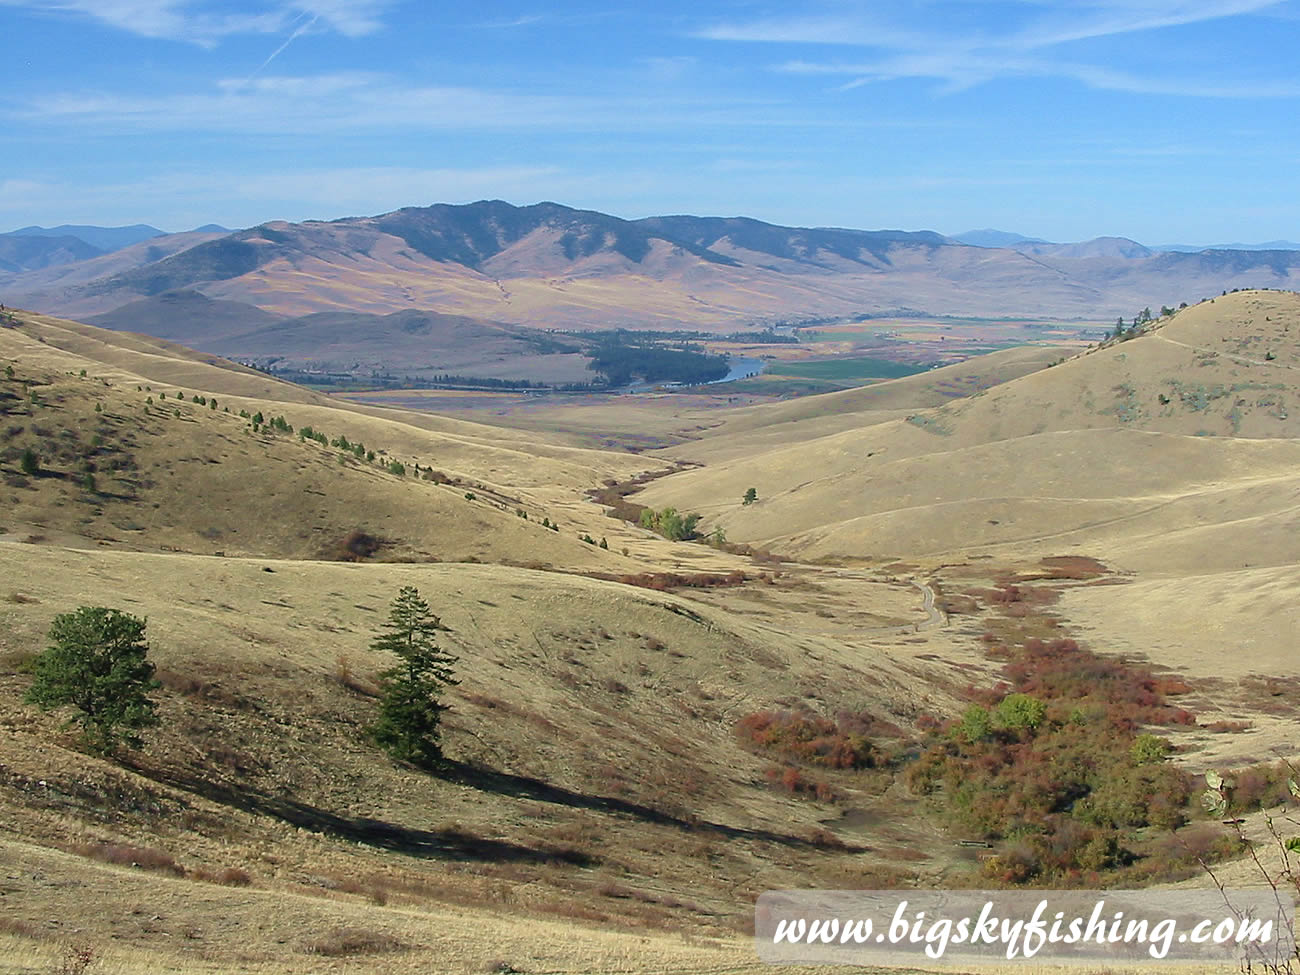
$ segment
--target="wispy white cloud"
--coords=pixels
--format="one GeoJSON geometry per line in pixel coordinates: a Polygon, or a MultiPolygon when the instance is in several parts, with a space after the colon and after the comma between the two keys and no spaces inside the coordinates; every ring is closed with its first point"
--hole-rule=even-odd
{"type": "Polygon", "coordinates": [[[661,82],[676,81],[688,74],[698,63],[698,59],[691,56],[654,56],[640,59],[639,63],[645,68],[647,73],[652,80],[661,82]]]}
{"type": "Polygon", "coordinates": [[[1077,2],[1062,4],[1046,19],[1029,25],[1011,36],[1008,42],[1013,46],[1029,50],[1071,42],[1161,29],[1223,19],[1279,7],[1283,0],[1148,0],[1111,0],[1099,3],[1077,2]]]}
{"type": "Polygon", "coordinates": [[[1102,90],[1205,97],[1296,97],[1300,87],[1288,77],[1270,81],[1227,77],[1206,69],[1196,76],[1178,75],[1168,59],[1146,62],[1141,73],[1118,70],[1095,54],[1090,58],[1079,50],[1080,43],[1258,14],[1279,15],[1289,9],[1285,0],[1067,0],[1050,3],[1022,0],[1004,5],[1005,17],[971,16],[977,7],[959,0],[916,0],[879,10],[847,14],[839,6],[834,13],[760,19],[713,25],[696,32],[697,37],[722,41],[855,47],[869,54],[851,62],[794,60],[776,66],[784,73],[848,76],[840,90],[907,78],[936,80],[944,91],[960,90],[1003,77],[1065,77],[1102,90]]]}
{"type": "Polygon", "coordinates": [[[1300,98],[1300,82],[1278,81],[1213,80],[1198,76],[1130,72],[1102,66],[1043,57],[941,52],[937,53],[905,54],[851,62],[789,61],[775,67],[782,73],[849,77],[836,90],[847,91],[873,83],[912,78],[942,81],[941,90],[949,93],[970,88],[997,78],[1016,77],[1059,77],[1072,79],[1093,89],[1134,93],[1209,98],[1300,98]]]}
{"type": "Polygon", "coordinates": [[[511,29],[529,26],[544,22],[546,18],[540,14],[533,14],[495,20],[485,21],[471,25],[477,28],[488,29],[511,29]]]}
{"type": "Polygon", "coordinates": [[[389,5],[389,0],[286,0],[282,2],[264,2],[259,9],[234,13],[215,0],[0,0],[0,6],[22,8],[49,15],[91,19],[117,29],[148,38],[175,40],[210,46],[229,36],[241,34],[276,34],[290,29],[304,18],[324,29],[350,37],[359,37],[382,28],[381,16],[389,5]]]}
{"type": "Polygon", "coordinates": [[[331,29],[347,37],[358,37],[376,32],[384,26],[382,16],[390,6],[390,0],[291,0],[287,4],[287,9],[292,12],[301,12],[309,14],[331,29]]]}
{"type": "Polygon", "coordinates": [[[315,25],[319,18],[316,14],[309,16],[303,13],[289,35],[252,73],[251,78],[259,74],[264,70],[300,36],[315,25]]]}
{"type": "Polygon", "coordinates": [[[693,31],[694,37],[711,40],[766,43],[791,43],[890,47],[921,46],[933,40],[929,32],[909,30],[865,10],[851,15],[837,14],[756,19],[752,21],[721,23],[693,31]]]}
{"type": "Polygon", "coordinates": [[[206,91],[138,95],[97,92],[69,92],[37,96],[15,113],[29,122],[47,125],[77,124],[91,130],[261,132],[300,134],[399,128],[414,132],[447,129],[537,128],[562,124],[591,128],[610,122],[618,112],[612,100],[593,96],[557,96],[453,86],[419,86],[370,72],[342,72],[307,76],[266,76],[247,79],[225,79],[206,91]]]}
{"type": "Polygon", "coordinates": [[[846,121],[836,117],[814,118],[786,99],[741,95],[707,95],[692,91],[670,96],[644,87],[622,92],[544,94],[516,88],[498,90],[478,87],[421,85],[376,72],[338,72],[303,76],[271,75],[222,80],[198,91],[138,94],[86,91],[42,93],[0,109],[0,119],[8,117],[45,130],[75,130],[79,139],[87,133],[186,132],[305,134],[393,132],[422,133],[444,130],[490,130],[610,132],[692,129],[715,131],[737,126],[894,125],[893,121],[846,121]]]}
{"type": "Polygon", "coordinates": [[[25,204],[35,196],[45,191],[45,184],[35,180],[9,178],[0,181],[0,208],[21,203],[25,204]]]}

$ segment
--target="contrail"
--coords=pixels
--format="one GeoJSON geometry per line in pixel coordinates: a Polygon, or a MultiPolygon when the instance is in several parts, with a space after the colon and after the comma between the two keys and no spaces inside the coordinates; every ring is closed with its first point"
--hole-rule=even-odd
{"type": "Polygon", "coordinates": [[[255,70],[249,75],[246,81],[250,81],[258,75],[298,37],[313,26],[318,19],[320,15],[312,15],[310,19],[293,31],[287,39],[255,70]]]}

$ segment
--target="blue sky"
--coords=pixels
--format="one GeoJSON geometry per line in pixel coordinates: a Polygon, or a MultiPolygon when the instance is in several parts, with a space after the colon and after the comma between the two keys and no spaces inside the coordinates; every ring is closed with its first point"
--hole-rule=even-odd
{"type": "Polygon", "coordinates": [[[0,35],[6,38],[0,90],[0,230],[30,224],[146,222],[167,230],[378,213],[401,206],[498,198],[522,204],[546,199],[630,217],[667,213],[745,215],[787,224],[960,231],[990,226],[1061,241],[1117,234],[1155,244],[1300,239],[1300,0],[1066,0],[771,3],[764,0],[531,3],[399,2],[395,0],[0,0],[0,35]]]}

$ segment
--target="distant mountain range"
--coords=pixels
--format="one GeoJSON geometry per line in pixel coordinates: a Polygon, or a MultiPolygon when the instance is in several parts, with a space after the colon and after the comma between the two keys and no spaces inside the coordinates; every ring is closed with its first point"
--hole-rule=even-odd
{"type": "Polygon", "coordinates": [[[74,236],[33,236],[5,235],[0,237],[0,272],[16,273],[83,261],[101,255],[103,251],[74,236]]]}
{"type": "MultiPolygon", "coordinates": [[[[62,225],[54,227],[29,226],[0,235],[0,270],[14,272],[39,269],[60,264],[71,263],[119,250],[141,242],[169,235],[164,231],[148,225],[138,224],[119,227],[105,227],[89,225],[62,225]]],[[[230,229],[214,224],[209,224],[194,231],[204,233],[229,233],[230,229]]]]}
{"type": "MultiPolygon", "coordinates": [[[[1090,241],[1073,244],[1058,244],[1039,238],[1027,237],[1018,233],[989,229],[969,231],[955,235],[951,239],[974,246],[990,248],[1006,248],[1025,249],[1020,245],[1045,245],[1063,247],[1083,247],[1097,241],[1090,241]]],[[[1236,243],[1205,245],[1171,244],[1154,245],[1147,247],[1125,238],[1098,238],[1095,240],[1123,240],[1132,245],[1152,252],[1165,251],[1193,253],[1209,250],[1242,250],[1253,251],[1276,250],[1300,250],[1300,243],[1286,240],[1278,240],[1256,244],[1236,243]]]]}
{"type": "Polygon", "coordinates": [[[1017,233],[987,228],[982,230],[973,230],[952,236],[953,240],[973,246],[992,248],[999,248],[1012,247],[1017,244],[1026,243],[1044,244],[1050,242],[1040,238],[1027,237],[1017,233]]]}
{"type": "MultiPolygon", "coordinates": [[[[1294,288],[1300,280],[1300,251],[1217,249],[1188,253],[1154,249],[1119,236],[1063,245],[987,229],[953,238],[930,232],[783,227],[752,219],[674,215],[631,220],[548,202],[527,206],[484,200],[469,205],[435,205],[332,221],[274,222],[230,233],[221,228],[147,237],[108,253],[88,254],[89,243],[76,236],[33,237],[28,231],[0,236],[0,299],[19,307],[128,327],[130,322],[103,317],[133,303],[179,291],[218,301],[191,320],[225,338],[279,325],[256,319],[249,308],[287,319],[323,312],[386,316],[412,310],[484,323],[566,329],[623,327],[731,330],[861,315],[910,314],[1110,320],[1144,308],[1191,302],[1237,287],[1294,288]]],[[[133,314],[165,315],[199,307],[193,304],[134,309],[133,314]]],[[[311,344],[299,329],[294,342],[300,350],[311,344]]],[[[269,350],[274,344],[263,334],[258,347],[269,350]]],[[[153,228],[112,228],[142,234],[153,228]]],[[[402,329],[392,320],[378,330],[402,329]]],[[[188,333],[184,341],[206,345],[188,333]]]]}
{"type": "Polygon", "coordinates": [[[1153,247],[1157,250],[1185,252],[1197,252],[1203,250],[1244,250],[1251,251],[1274,250],[1300,250],[1300,242],[1285,240],[1277,240],[1258,244],[1238,243],[1218,244],[1205,246],[1201,245],[1167,244],[1153,247]]]}

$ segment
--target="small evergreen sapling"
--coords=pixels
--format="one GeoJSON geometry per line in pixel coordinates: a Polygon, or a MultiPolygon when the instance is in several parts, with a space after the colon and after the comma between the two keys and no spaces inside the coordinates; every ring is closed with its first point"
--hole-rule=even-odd
{"type": "Polygon", "coordinates": [[[442,761],[439,724],[442,713],[449,708],[438,699],[444,687],[458,684],[451,669],[458,659],[437,646],[436,635],[441,623],[413,586],[406,586],[400,590],[390,609],[388,621],[370,645],[372,650],[396,654],[400,662],[380,674],[382,696],[377,719],[370,729],[372,739],[394,758],[428,768],[437,767],[442,761]]]}

